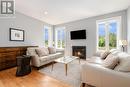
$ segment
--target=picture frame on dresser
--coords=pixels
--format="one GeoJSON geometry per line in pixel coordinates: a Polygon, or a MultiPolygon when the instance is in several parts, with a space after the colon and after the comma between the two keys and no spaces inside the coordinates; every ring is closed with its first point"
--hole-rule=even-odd
{"type": "Polygon", "coordinates": [[[9,32],[10,36],[9,34],[10,41],[22,41],[23,43],[24,39],[25,31],[20,29],[10,28],[9,27],[9,32]]]}

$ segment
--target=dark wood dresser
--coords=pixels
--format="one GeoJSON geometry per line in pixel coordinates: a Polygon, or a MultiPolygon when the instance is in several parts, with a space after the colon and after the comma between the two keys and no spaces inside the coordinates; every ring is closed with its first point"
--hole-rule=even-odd
{"type": "Polygon", "coordinates": [[[30,47],[38,47],[36,46],[21,46],[17,47],[0,47],[0,70],[6,69],[9,68],[17,66],[16,65],[16,57],[19,56],[26,55],[27,48],[30,47]]]}

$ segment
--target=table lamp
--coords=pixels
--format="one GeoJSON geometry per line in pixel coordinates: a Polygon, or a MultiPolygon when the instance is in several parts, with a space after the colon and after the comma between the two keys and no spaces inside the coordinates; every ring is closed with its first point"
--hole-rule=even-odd
{"type": "Polygon", "coordinates": [[[119,43],[119,45],[121,45],[124,53],[125,50],[125,46],[127,46],[128,42],[127,44],[127,40],[120,40],[119,43]]]}

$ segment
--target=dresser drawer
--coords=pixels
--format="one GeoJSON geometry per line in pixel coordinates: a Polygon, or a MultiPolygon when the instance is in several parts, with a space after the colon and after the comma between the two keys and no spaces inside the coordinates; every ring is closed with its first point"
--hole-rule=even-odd
{"type": "Polygon", "coordinates": [[[5,58],[6,57],[0,57],[0,63],[4,63],[6,61],[5,58]]]}
{"type": "Polygon", "coordinates": [[[6,53],[0,53],[0,63],[5,63],[6,61],[6,55],[7,57],[6,53]]]}
{"type": "Polygon", "coordinates": [[[6,69],[6,63],[4,62],[2,63],[0,63],[0,70],[6,69]]]}
{"type": "Polygon", "coordinates": [[[13,67],[16,66],[16,61],[7,61],[5,65],[5,66],[9,67],[13,67]]]}

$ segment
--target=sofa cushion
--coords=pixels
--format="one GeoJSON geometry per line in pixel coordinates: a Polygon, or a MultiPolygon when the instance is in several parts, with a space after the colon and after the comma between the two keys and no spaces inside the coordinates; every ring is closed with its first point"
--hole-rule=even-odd
{"type": "Polygon", "coordinates": [[[128,61],[124,64],[122,66],[118,67],[117,71],[126,72],[130,72],[130,60],[128,61]]]}
{"type": "Polygon", "coordinates": [[[119,60],[119,64],[116,66],[114,70],[119,71],[126,72],[130,72],[130,55],[129,55],[126,53],[124,53],[122,52],[118,54],[119,60]]]}
{"type": "Polygon", "coordinates": [[[59,52],[51,55],[55,56],[55,58],[63,57],[63,54],[59,52]]]}
{"type": "Polygon", "coordinates": [[[62,53],[56,53],[54,54],[47,55],[51,58],[49,59],[56,59],[60,57],[63,57],[62,53]]]}
{"type": "Polygon", "coordinates": [[[119,56],[115,56],[111,54],[109,54],[102,64],[103,66],[107,68],[114,69],[116,65],[117,65],[119,60],[118,57],[119,56]]]}
{"type": "Polygon", "coordinates": [[[97,64],[102,64],[103,63],[103,59],[99,58],[101,57],[94,56],[90,58],[88,58],[86,60],[87,62],[97,64]]]}
{"type": "Polygon", "coordinates": [[[118,56],[119,53],[122,53],[120,51],[116,50],[110,53],[113,55],[118,56]]]}
{"type": "Polygon", "coordinates": [[[40,61],[43,62],[50,60],[50,57],[48,56],[42,56],[44,57],[40,57],[40,61]]]}
{"type": "Polygon", "coordinates": [[[119,50],[115,49],[111,49],[110,51],[111,53],[119,50]]]}
{"type": "Polygon", "coordinates": [[[106,52],[101,53],[101,58],[104,59],[111,53],[108,51],[104,51],[106,52]]]}
{"type": "Polygon", "coordinates": [[[46,56],[50,53],[49,52],[48,49],[43,47],[44,48],[37,48],[36,51],[39,57],[46,56]]]}
{"type": "Polygon", "coordinates": [[[56,49],[53,47],[48,47],[49,53],[52,54],[56,53],[56,49]]]}
{"type": "Polygon", "coordinates": [[[43,62],[51,60],[54,60],[58,58],[63,56],[62,53],[54,53],[56,54],[51,54],[46,56],[40,57],[40,61],[43,62]]]}

